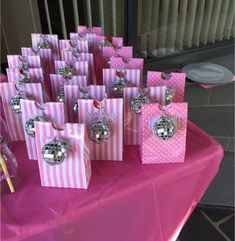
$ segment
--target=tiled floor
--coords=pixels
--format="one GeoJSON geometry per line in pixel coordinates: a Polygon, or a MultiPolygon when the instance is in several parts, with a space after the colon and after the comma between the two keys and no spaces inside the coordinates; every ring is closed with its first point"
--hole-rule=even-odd
{"type": "Polygon", "coordinates": [[[216,208],[212,207],[204,208],[200,208],[196,208],[188,221],[181,232],[177,241],[234,241],[234,209],[216,208]]]}

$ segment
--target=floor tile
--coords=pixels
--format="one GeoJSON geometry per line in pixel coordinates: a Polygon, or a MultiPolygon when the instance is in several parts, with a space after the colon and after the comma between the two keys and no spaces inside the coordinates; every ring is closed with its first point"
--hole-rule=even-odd
{"type": "Polygon", "coordinates": [[[217,222],[224,218],[229,216],[230,215],[234,213],[234,211],[233,210],[228,208],[229,209],[215,208],[202,208],[202,210],[213,222],[217,222]]]}
{"type": "Polygon", "coordinates": [[[205,217],[201,214],[199,209],[196,209],[193,213],[188,221],[185,225],[178,238],[182,241],[225,241],[224,237],[207,221],[205,217]]]}
{"type": "Polygon", "coordinates": [[[232,217],[227,221],[223,223],[220,225],[220,229],[233,241],[234,239],[234,216],[232,217]]]}

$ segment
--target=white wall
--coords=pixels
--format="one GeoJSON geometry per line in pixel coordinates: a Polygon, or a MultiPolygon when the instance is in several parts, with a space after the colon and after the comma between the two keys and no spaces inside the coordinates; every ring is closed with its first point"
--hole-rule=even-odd
{"type": "Polygon", "coordinates": [[[41,32],[40,18],[39,17],[37,2],[36,0],[1,0],[1,63],[6,63],[6,54],[20,54],[20,47],[27,47],[31,46],[31,38],[30,34],[33,32],[41,32]]]}

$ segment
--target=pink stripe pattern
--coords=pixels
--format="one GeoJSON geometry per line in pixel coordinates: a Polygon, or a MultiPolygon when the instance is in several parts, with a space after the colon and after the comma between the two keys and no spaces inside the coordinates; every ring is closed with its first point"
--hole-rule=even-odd
{"type": "MultiPolygon", "coordinates": [[[[59,46],[58,35],[54,34],[45,34],[47,35],[43,35],[48,42],[51,50],[52,50],[52,54],[54,58],[54,60],[60,60],[60,55],[59,46]]],[[[37,33],[32,33],[31,35],[32,43],[32,47],[35,51],[36,50],[38,49],[38,45],[42,40],[42,34],[37,33]]]]}
{"type": "MultiPolygon", "coordinates": [[[[30,56],[26,57],[25,55],[26,59],[26,62],[28,67],[31,68],[38,68],[42,67],[42,65],[41,61],[40,56],[30,56]]],[[[21,63],[22,63],[20,60],[21,56],[19,55],[7,55],[7,59],[9,68],[19,68],[21,67],[21,63]]]]}
{"type": "MultiPolygon", "coordinates": [[[[44,104],[41,105],[43,109],[39,109],[35,103],[35,101],[27,100],[21,100],[22,116],[22,120],[23,126],[25,127],[26,122],[31,118],[38,115],[44,117],[46,121],[50,121],[58,125],[61,125],[65,123],[64,110],[64,104],[62,103],[48,102],[44,104]]],[[[37,160],[37,156],[36,145],[35,137],[30,136],[26,133],[25,128],[24,128],[24,132],[26,143],[28,155],[28,158],[32,160],[37,160]]]]}
{"type": "Polygon", "coordinates": [[[170,78],[166,80],[162,79],[162,74],[161,72],[153,71],[148,71],[147,74],[147,87],[158,86],[165,86],[169,88],[173,88],[175,90],[175,94],[173,98],[173,102],[177,102],[176,103],[185,101],[184,100],[185,82],[186,77],[185,73],[170,73],[170,78]]]}
{"type": "MultiPolygon", "coordinates": [[[[79,86],[77,85],[66,85],[64,86],[65,98],[65,102],[66,112],[68,115],[68,120],[71,124],[72,123],[78,122],[78,116],[76,112],[74,110],[74,106],[77,102],[78,99],[82,99],[83,98],[83,94],[79,91],[79,86]]],[[[90,99],[94,99],[101,100],[105,98],[105,92],[106,94],[105,86],[101,85],[102,86],[94,85],[90,85],[89,88],[89,92],[86,96],[86,98],[90,99]]]]}
{"type": "Polygon", "coordinates": [[[89,144],[88,140],[85,126],[82,124],[65,124],[62,131],[55,130],[50,122],[35,122],[36,130],[36,144],[38,160],[39,169],[41,181],[41,185],[45,187],[55,187],[72,188],[87,189],[88,187],[91,175],[91,165],[89,155],[89,144]],[[67,153],[66,159],[60,164],[54,165],[52,166],[43,161],[42,156],[42,149],[45,144],[53,140],[56,136],[60,140],[67,141],[69,145],[69,149],[67,153]]]}
{"type": "Polygon", "coordinates": [[[125,69],[123,68],[132,69],[139,69],[140,71],[141,80],[142,82],[143,73],[144,59],[142,58],[132,58],[128,59],[128,63],[125,63],[123,60],[123,58],[117,57],[112,57],[110,61],[110,68],[113,69],[125,69]]]}
{"type": "MultiPolygon", "coordinates": [[[[106,104],[102,112],[105,113],[109,116],[112,116],[112,120],[116,125],[111,127],[111,134],[110,138],[108,142],[103,144],[97,144],[91,141],[90,142],[90,148],[91,160],[104,160],[123,161],[123,99],[106,99],[106,104]]],[[[100,111],[94,105],[94,100],[82,100],[78,100],[78,113],[79,123],[83,123],[87,125],[88,132],[89,134],[89,124],[91,121],[90,116],[98,113],[100,111]]]]}
{"type": "MultiPolygon", "coordinates": [[[[94,53],[95,69],[97,81],[98,84],[102,84],[102,66],[103,68],[102,61],[102,54],[100,52],[99,47],[100,43],[104,41],[105,37],[106,36],[96,36],[94,43],[94,53]]],[[[112,42],[120,46],[124,45],[123,44],[123,38],[117,37],[112,37],[112,42]]]]}
{"type": "MultiPolygon", "coordinates": [[[[57,101],[57,96],[58,96],[60,91],[63,90],[65,84],[65,80],[64,79],[61,75],[55,74],[50,74],[50,77],[52,89],[53,100],[56,101],[57,101]]],[[[70,85],[75,85],[83,87],[87,86],[87,77],[85,76],[73,76],[72,78],[67,80],[67,84],[70,85]]]]}
{"type": "Polygon", "coordinates": [[[65,61],[67,63],[73,63],[77,61],[86,61],[88,62],[89,76],[88,74],[89,83],[91,83],[95,84],[96,82],[95,70],[94,65],[94,61],[93,54],[91,53],[81,53],[77,56],[75,57],[71,51],[63,50],[65,51],[61,51],[61,55],[62,61],[65,61]]]}
{"type": "MultiPolygon", "coordinates": [[[[25,140],[24,131],[24,127],[22,121],[22,116],[21,114],[17,114],[11,110],[9,105],[11,98],[15,96],[17,93],[17,91],[15,87],[15,84],[11,83],[1,83],[0,86],[0,92],[2,99],[4,113],[6,118],[10,136],[13,141],[18,141],[25,140]]],[[[31,84],[26,84],[25,87],[25,94],[31,98],[39,102],[39,103],[43,102],[43,97],[41,84],[39,83],[33,83],[31,84]]]]}
{"type": "MultiPolygon", "coordinates": [[[[123,98],[124,102],[124,144],[127,145],[140,145],[140,136],[139,131],[140,133],[141,116],[135,114],[131,112],[130,107],[131,101],[138,96],[139,96],[139,88],[137,87],[126,87],[128,88],[124,88],[123,98]]],[[[166,87],[164,86],[162,87],[154,87],[148,88],[146,95],[147,95],[152,102],[159,103],[161,104],[164,103],[165,95],[165,91],[166,87]]]]}
{"type": "MultiPolygon", "coordinates": [[[[88,45],[88,41],[86,40],[75,40],[77,39],[70,40],[66,40],[62,39],[64,40],[59,40],[60,51],[66,50],[71,51],[72,51],[72,49],[70,44],[72,42],[69,41],[72,41],[73,44],[78,48],[79,52],[84,53],[88,53],[89,51],[88,45]]],[[[63,61],[63,58],[62,59],[63,61]]]]}
{"type": "MultiPolygon", "coordinates": [[[[112,95],[112,88],[113,84],[120,78],[116,75],[116,70],[114,69],[103,69],[103,82],[106,87],[106,90],[109,98],[110,97],[111,99],[112,95]]],[[[130,84],[131,85],[138,87],[139,86],[140,88],[141,84],[140,75],[140,70],[136,69],[131,69],[127,70],[126,71],[126,78],[127,80],[130,84]]]]}

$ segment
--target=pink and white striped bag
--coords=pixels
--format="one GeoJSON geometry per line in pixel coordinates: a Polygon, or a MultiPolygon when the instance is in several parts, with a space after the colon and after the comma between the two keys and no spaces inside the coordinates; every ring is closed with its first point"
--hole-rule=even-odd
{"type": "Polygon", "coordinates": [[[182,102],[184,101],[185,81],[186,76],[185,73],[175,73],[165,74],[161,72],[153,71],[148,71],[147,74],[147,87],[156,86],[166,86],[166,87],[174,90],[173,102],[182,102]]]}
{"type": "Polygon", "coordinates": [[[49,80],[49,75],[50,73],[54,73],[55,70],[54,65],[54,59],[52,54],[52,50],[50,49],[40,49],[39,51],[35,51],[31,48],[27,48],[23,47],[22,49],[21,47],[21,52],[23,56],[40,56],[43,66],[43,68],[45,72],[47,80],[49,80]]]}
{"type": "MultiPolygon", "coordinates": [[[[105,99],[106,103],[102,111],[102,115],[107,115],[110,120],[113,124],[110,129],[111,134],[109,139],[107,143],[99,144],[94,143],[90,139],[91,160],[104,160],[123,161],[123,99],[105,99]]],[[[96,104],[97,102],[96,100],[92,100],[78,99],[78,113],[79,123],[83,123],[87,125],[88,132],[89,134],[89,127],[92,121],[93,116],[99,115],[100,111],[96,104]]]]}
{"type": "Polygon", "coordinates": [[[35,122],[36,130],[36,144],[40,177],[42,186],[47,187],[77,188],[86,189],[88,188],[89,183],[91,175],[91,167],[90,158],[89,141],[84,124],[72,124],[68,123],[62,126],[62,130],[55,129],[51,122],[35,122]],[[58,140],[64,141],[68,144],[68,148],[66,156],[64,161],[60,164],[50,165],[43,160],[42,154],[42,150],[43,146],[55,138],[58,140]]]}
{"type": "MultiPolygon", "coordinates": [[[[141,115],[138,115],[130,111],[130,105],[132,100],[140,95],[139,88],[137,87],[127,87],[125,88],[124,89],[123,95],[124,105],[124,144],[127,145],[140,145],[140,133],[139,135],[141,120],[141,115]]],[[[151,87],[145,90],[145,95],[149,98],[151,102],[163,104],[165,99],[165,94],[166,88],[167,87],[164,86],[160,87],[151,87]]]]}
{"type": "Polygon", "coordinates": [[[87,92],[86,94],[80,92],[81,88],[77,85],[66,85],[64,86],[65,100],[65,104],[66,112],[68,116],[68,120],[71,124],[72,123],[78,122],[78,115],[76,111],[74,109],[75,104],[76,104],[78,99],[96,99],[101,101],[101,100],[105,98],[106,90],[105,91],[105,86],[101,85],[91,85],[86,88],[87,92]]]}
{"type": "Polygon", "coordinates": [[[143,164],[164,163],[173,163],[184,162],[186,146],[187,117],[187,103],[173,103],[167,106],[163,107],[158,104],[151,104],[142,106],[141,136],[141,142],[140,149],[142,161],[143,164]],[[171,138],[165,140],[156,135],[154,131],[155,124],[158,126],[157,130],[161,133],[157,133],[165,136],[167,132],[165,133],[164,123],[159,118],[169,118],[174,125],[174,132],[173,137],[171,133],[171,138]]]}
{"type": "MultiPolygon", "coordinates": [[[[106,90],[108,97],[112,98],[112,87],[115,82],[119,80],[119,71],[118,71],[114,69],[103,69],[103,82],[106,87],[106,90]]],[[[125,70],[125,76],[126,80],[130,83],[131,86],[135,87],[139,87],[141,86],[140,75],[140,70],[134,69],[136,70],[125,70]]]]}
{"type": "Polygon", "coordinates": [[[88,53],[89,51],[88,45],[88,41],[86,40],[69,40],[61,39],[63,40],[59,40],[60,51],[66,50],[71,51],[73,51],[74,46],[76,46],[76,49],[79,51],[77,52],[84,53],[88,53]],[[72,47],[71,45],[72,43],[72,47]]]}
{"type": "MultiPolygon", "coordinates": [[[[44,104],[38,104],[34,101],[28,100],[24,100],[24,98],[21,102],[22,114],[22,118],[23,126],[25,127],[27,121],[31,118],[36,116],[40,116],[44,118],[45,121],[50,121],[56,124],[57,125],[61,125],[65,123],[64,110],[64,103],[48,102],[44,104]]],[[[26,143],[27,148],[28,158],[33,160],[37,160],[36,142],[35,137],[31,136],[26,133],[25,129],[24,127],[24,132],[26,143]]]]}
{"type": "Polygon", "coordinates": [[[131,69],[139,69],[140,71],[141,81],[142,83],[143,73],[144,59],[142,58],[128,58],[112,57],[110,61],[110,68],[113,69],[126,69],[124,68],[131,69]]]}
{"type": "Polygon", "coordinates": [[[7,55],[8,67],[11,68],[22,68],[22,65],[26,65],[28,69],[29,68],[39,68],[43,67],[41,60],[39,55],[35,56],[30,56],[12,55],[7,55]]]}
{"type": "Polygon", "coordinates": [[[57,96],[58,96],[60,91],[64,89],[64,85],[66,84],[71,85],[75,85],[83,87],[87,86],[87,77],[85,76],[74,76],[70,79],[67,79],[65,84],[65,81],[62,75],[52,74],[51,73],[50,77],[52,89],[53,100],[56,101],[57,101],[57,96]]]}
{"type": "Polygon", "coordinates": [[[42,84],[44,99],[45,97],[45,101],[49,101],[51,100],[50,89],[50,85],[49,83],[45,81],[42,68],[30,68],[26,73],[26,75],[23,74],[19,68],[7,68],[6,70],[8,78],[9,83],[17,83],[21,80],[26,76],[33,82],[31,83],[40,83],[42,84]]]}
{"type": "Polygon", "coordinates": [[[123,38],[117,37],[110,37],[100,36],[96,36],[94,43],[94,52],[95,66],[95,70],[97,81],[98,84],[102,84],[102,71],[103,65],[102,61],[103,46],[101,50],[100,48],[100,44],[104,41],[106,40],[107,41],[111,43],[109,44],[115,44],[121,46],[123,46],[123,38]]]}
{"type": "Polygon", "coordinates": [[[96,84],[96,77],[95,72],[94,61],[93,54],[91,53],[81,53],[76,56],[75,57],[71,51],[63,50],[65,51],[61,51],[61,57],[62,61],[66,61],[68,63],[72,63],[80,61],[86,61],[88,62],[89,76],[90,83],[95,84],[96,84]]]}
{"type": "Polygon", "coordinates": [[[66,63],[66,61],[55,61],[55,73],[58,74],[60,69],[60,68],[68,66],[68,64],[73,67],[74,71],[76,72],[76,76],[87,76],[87,82],[88,86],[90,84],[89,80],[89,76],[88,61],[77,61],[73,63],[66,63]]]}
{"type": "Polygon", "coordinates": [[[32,43],[32,47],[36,52],[38,49],[38,44],[42,41],[44,40],[49,43],[49,47],[52,51],[52,54],[54,58],[54,60],[60,60],[60,53],[59,46],[58,35],[54,34],[48,34],[32,33],[31,35],[32,43]]]}
{"type": "MultiPolygon", "coordinates": [[[[7,120],[7,124],[11,138],[14,141],[18,141],[25,140],[24,133],[24,127],[22,123],[22,116],[20,113],[18,114],[11,110],[10,104],[11,98],[15,96],[18,92],[16,88],[16,84],[12,83],[1,83],[0,86],[0,93],[2,98],[3,108],[6,120],[7,120]]],[[[30,84],[26,84],[24,88],[24,92],[26,96],[26,98],[34,99],[34,100],[39,102],[39,103],[43,102],[43,98],[42,87],[40,83],[32,83],[30,84]]]]}

